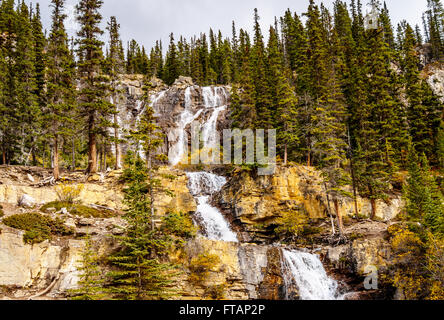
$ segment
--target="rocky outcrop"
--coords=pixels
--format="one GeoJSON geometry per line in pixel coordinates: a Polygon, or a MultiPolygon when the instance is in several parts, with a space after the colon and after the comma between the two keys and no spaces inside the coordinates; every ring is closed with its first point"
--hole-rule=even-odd
{"type": "MultiPolygon", "coordinates": [[[[255,232],[258,226],[273,224],[277,218],[281,216],[282,211],[297,207],[303,209],[313,219],[327,218],[327,200],[322,185],[322,180],[320,176],[320,172],[310,167],[296,166],[294,167],[279,167],[274,176],[261,176],[255,177],[247,172],[236,172],[218,197],[218,201],[223,209],[231,213],[237,221],[241,223],[248,231],[255,232]]],[[[393,219],[398,215],[402,207],[402,202],[400,196],[394,196],[388,202],[377,201],[377,208],[376,217],[385,221],[393,219]]],[[[352,198],[343,197],[340,201],[340,209],[344,216],[355,216],[354,202],[352,198]]],[[[368,217],[371,213],[371,204],[369,200],[359,197],[357,201],[359,214],[368,217]]]]}
{"type": "Polygon", "coordinates": [[[436,62],[426,66],[422,72],[422,75],[430,86],[435,94],[440,97],[440,101],[444,103],[444,63],[440,62],[436,62]]]}
{"type": "MultiPolygon", "coordinates": [[[[81,258],[82,249],[84,245],[82,241],[71,239],[51,242],[47,241],[39,244],[29,245],[23,243],[23,232],[3,226],[0,235],[0,286],[26,289],[26,288],[38,291],[46,288],[56,279],[56,283],[53,290],[61,292],[65,292],[76,287],[78,280],[78,269],[81,258]]],[[[18,292],[17,298],[26,294],[18,292]]]]}
{"type": "Polygon", "coordinates": [[[182,299],[202,299],[210,286],[224,286],[224,299],[266,299],[271,300],[278,299],[282,299],[281,290],[282,292],[281,255],[279,247],[261,246],[250,244],[245,244],[197,239],[187,243],[185,250],[187,258],[184,265],[185,274],[182,277],[177,286],[182,294],[182,299]],[[207,253],[216,255],[220,258],[220,262],[213,269],[203,285],[199,286],[191,285],[187,280],[189,275],[186,268],[186,264],[193,258],[203,253],[207,253]]]}
{"type": "MultiPolygon", "coordinates": [[[[188,77],[179,77],[172,86],[168,87],[161,80],[154,78],[146,85],[150,95],[150,102],[155,112],[159,125],[165,136],[165,143],[161,151],[164,154],[168,155],[170,149],[179,142],[180,132],[185,129],[189,135],[191,123],[186,123],[186,128],[179,128],[184,121],[181,117],[186,108],[191,115],[195,116],[194,120],[202,124],[206,122],[213,114],[215,106],[228,105],[230,97],[229,92],[229,87],[225,86],[215,87],[202,87],[194,85],[192,79],[188,77]],[[190,96],[187,98],[185,93],[188,88],[190,96]]],[[[121,75],[116,85],[116,94],[111,98],[112,102],[116,104],[118,112],[117,119],[118,125],[120,126],[119,133],[120,138],[124,138],[125,132],[134,127],[138,120],[144,109],[142,101],[144,82],[143,76],[139,75],[121,75]]],[[[219,113],[217,126],[220,130],[228,128],[227,119],[228,108],[219,113]]],[[[121,144],[122,153],[125,153],[128,147],[126,143],[121,144]]],[[[115,152],[114,147],[112,151],[115,152]]]]}

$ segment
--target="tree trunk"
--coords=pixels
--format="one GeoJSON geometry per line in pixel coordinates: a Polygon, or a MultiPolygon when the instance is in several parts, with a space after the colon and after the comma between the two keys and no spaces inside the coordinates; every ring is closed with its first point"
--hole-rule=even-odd
{"type": "MultiPolygon", "coordinates": [[[[119,129],[116,127],[115,129],[114,127],[115,146],[115,154],[116,160],[115,169],[117,170],[121,169],[121,155],[119,139],[119,129]]],[[[117,125],[117,115],[114,115],[114,124],[117,125]]]]}
{"type": "Polygon", "coordinates": [[[371,204],[371,217],[369,217],[373,220],[376,216],[376,206],[377,208],[376,200],[372,198],[371,200],[370,198],[371,204]]]}
{"type": "Polygon", "coordinates": [[[59,178],[59,161],[58,142],[58,135],[55,135],[53,143],[53,175],[55,180],[58,180],[59,178]]]}
{"type": "Polygon", "coordinates": [[[286,167],[288,160],[288,148],[287,144],[285,144],[284,157],[284,164],[286,167]]]}
{"type": "Polygon", "coordinates": [[[73,137],[72,142],[72,171],[75,171],[76,170],[76,166],[75,151],[75,140],[73,137]]]}
{"type": "Polygon", "coordinates": [[[339,209],[339,204],[338,199],[334,198],[336,199],[333,200],[337,217],[338,221],[338,225],[339,231],[341,236],[343,236],[344,232],[343,227],[343,219],[342,214],[339,209]]]}
{"type": "Polygon", "coordinates": [[[88,141],[89,146],[88,157],[89,157],[88,164],[87,173],[89,174],[96,173],[97,171],[97,153],[96,138],[96,134],[92,132],[92,127],[90,128],[89,139],[89,143],[88,141]]]}
{"type": "Polygon", "coordinates": [[[6,152],[5,148],[3,148],[2,155],[2,163],[3,165],[7,165],[6,156],[6,152]]]}
{"type": "Polygon", "coordinates": [[[326,184],[324,182],[325,193],[326,191],[327,205],[327,210],[330,217],[331,224],[332,228],[332,235],[335,235],[336,233],[335,227],[334,225],[334,221],[331,213],[330,200],[329,195],[328,193],[326,184]]]}

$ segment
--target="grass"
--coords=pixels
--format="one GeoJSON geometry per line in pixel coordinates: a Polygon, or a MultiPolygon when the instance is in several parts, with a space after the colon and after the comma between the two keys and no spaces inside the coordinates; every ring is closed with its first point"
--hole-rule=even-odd
{"type": "Polygon", "coordinates": [[[56,211],[60,211],[62,208],[66,208],[68,212],[74,215],[87,218],[112,218],[115,214],[112,210],[101,209],[95,208],[80,204],[63,201],[55,201],[46,204],[40,208],[41,212],[47,213],[50,208],[56,209],[56,211]]]}
{"type": "Polygon", "coordinates": [[[75,232],[72,228],[68,228],[61,219],[53,219],[50,217],[42,215],[39,213],[34,212],[32,213],[18,214],[10,216],[2,220],[4,224],[12,228],[26,231],[23,237],[24,243],[31,244],[39,243],[51,239],[52,235],[65,236],[71,235],[75,232]]]}

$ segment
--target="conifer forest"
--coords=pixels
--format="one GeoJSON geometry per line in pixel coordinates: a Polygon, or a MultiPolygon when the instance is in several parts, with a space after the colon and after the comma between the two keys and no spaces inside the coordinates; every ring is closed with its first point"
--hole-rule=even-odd
{"type": "Polygon", "coordinates": [[[286,9],[265,27],[260,8],[251,7],[249,28],[240,28],[230,15],[223,18],[233,30],[228,34],[204,25],[193,37],[170,33],[168,41],[157,40],[148,47],[144,39],[131,39],[118,11],[112,16],[103,15],[104,0],[77,0],[72,13],[65,0],[40,0],[40,4],[22,0],[0,0],[0,300],[444,300],[444,8],[442,0],[424,0],[425,6],[415,9],[421,23],[395,19],[388,0],[355,0],[297,1],[305,10],[286,9]],[[263,176],[260,155],[249,157],[249,150],[264,148],[274,172],[263,176]],[[75,32],[67,26],[68,19],[75,21],[75,32]],[[49,24],[42,16],[43,11],[50,13],[49,24]],[[265,143],[259,139],[257,133],[265,133],[265,143]],[[227,131],[235,141],[225,140],[227,131]],[[198,128],[197,141],[192,130],[198,128]]]}

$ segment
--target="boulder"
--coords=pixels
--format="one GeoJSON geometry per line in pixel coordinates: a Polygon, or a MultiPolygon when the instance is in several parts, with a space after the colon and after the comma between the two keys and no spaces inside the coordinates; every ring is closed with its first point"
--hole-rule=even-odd
{"type": "Polygon", "coordinates": [[[32,197],[26,194],[24,194],[19,198],[18,203],[19,206],[25,208],[31,208],[35,206],[36,202],[36,200],[32,197]]]}

